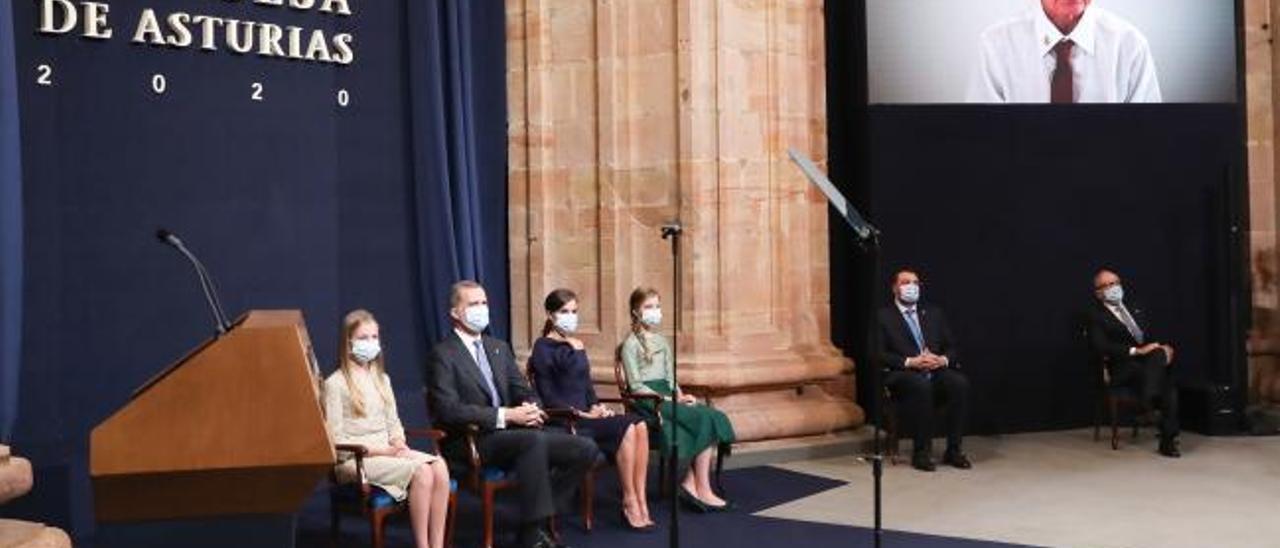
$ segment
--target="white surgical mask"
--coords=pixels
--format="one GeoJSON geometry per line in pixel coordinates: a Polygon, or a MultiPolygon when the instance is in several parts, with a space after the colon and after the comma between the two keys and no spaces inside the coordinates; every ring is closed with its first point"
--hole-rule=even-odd
{"type": "Polygon", "coordinates": [[[1124,295],[1123,287],[1118,284],[1106,288],[1103,293],[1103,298],[1107,303],[1115,305],[1120,303],[1123,301],[1124,295]]]}
{"type": "Polygon", "coordinates": [[[662,312],[660,308],[646,308],[641,311],[641,322],[650,327],[655,327],[661,324],[662,320],[662,312]]]}
{"type": "Polygon", "coordinates": [[[920,288],[918,284],[912,283],[901,286],[900,289],[899,297],[902,302],[909,305],[917,303],[920,295],[920,288]]]}
{"type": "Polygon", "coordinates": [[[564,333],[569,334],[576,332],[579,325],[579,318],[577,312],[560,312],[555,314],[554,319],[554,324],[557,329],[564,333]]]}
{"type": "Polygon", "coordinates": [[[487,305],[474,305],[465,308],[463,321],[468,328],[477,333],[481,332],[489,326],[490,320],[489,309],[487,305]]]}
{"type": "Polygon", "coordinates": [[[353,339],[351,342],[351,355],[358,362],[363,364],[368,363],[375,359],[381,352],[380,342],[375,339],[353,339]]]}

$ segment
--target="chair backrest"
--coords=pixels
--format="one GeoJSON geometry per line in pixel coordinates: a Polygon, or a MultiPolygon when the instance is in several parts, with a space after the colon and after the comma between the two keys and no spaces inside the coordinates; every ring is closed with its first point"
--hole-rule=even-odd
{"type": "Polygon", "coordinates": [[[630,385],[627,380],[624,366],[622,356],[623,343],[619,343],[615,348],[614,357],[614,369],[615,381],[621,397],[626,398],[631,395],[630,385]]]}
{"type": "Polygon", "coordinates": [[[1085,349],[1089,368],[1093,370],[1097,380],[1103,388],[1109,387],[1110,381],[1108,366],[1108,358],[1104,354],[1100,353],[1094,348],[1090,338],[1089,328],[1086,321],[1080,329],[1080,333],[1081,341],[1085,349]]]}

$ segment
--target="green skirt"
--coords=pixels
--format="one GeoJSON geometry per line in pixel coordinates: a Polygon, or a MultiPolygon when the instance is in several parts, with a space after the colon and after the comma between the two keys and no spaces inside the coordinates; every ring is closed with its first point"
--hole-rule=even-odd
{"type": "MultiPolygon", "coordinates": [[[[670,455],[673,438],[678,442],[678,459],[682,462],[687,462],[694,456],[711,446],[732,443],[736,438],[731,422],[724,413],[702,404],[690,405],[681,405],[678,411],[678,423],[672,428],[672,402],[662,402],[659,412],[664,425],[659,436],[657,427],[650,429],[664,455],[670,455]]],[[[665,397],[673,395],[666,380],[645,381],[644,385],[665,397]]],[[[651,423],[656,422],[652,402],[639,402],[639,411],[651,423]]]]}

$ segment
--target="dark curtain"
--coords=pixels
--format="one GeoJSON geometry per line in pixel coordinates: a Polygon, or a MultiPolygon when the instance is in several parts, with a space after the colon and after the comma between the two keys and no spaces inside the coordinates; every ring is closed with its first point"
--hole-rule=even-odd
{"type": "Polygon", "coordinates": [[[449,285],[460,279],[473,279],[486,286],[492,318],[490,334],[506,340],[509,333],[509,286],[507,264],[507,240],[505,49],[503,1],[424,0],[408,2],[409,77],[414,199],[419,254],[418,269],[426,333],[437,341],[451,330],[447,317],[449,285]]]}
{"type": "Polygon", "coordinates": [[[0,0],[0,442],[9,442],[18,409],[18,388],[21,352],[23,224],[17,83],[12,3],[8,0],[0,0]]]}

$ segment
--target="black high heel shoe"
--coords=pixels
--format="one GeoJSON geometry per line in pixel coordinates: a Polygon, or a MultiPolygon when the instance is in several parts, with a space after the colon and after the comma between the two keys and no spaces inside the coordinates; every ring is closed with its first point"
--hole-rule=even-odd
{"type": "Polygon", "coordinates": [[[682,486],[679,489],[678,496],[679,500],[688,508],[698,513],[707,513],[713,511],[711,507],[699,499],[682,486]]]}

